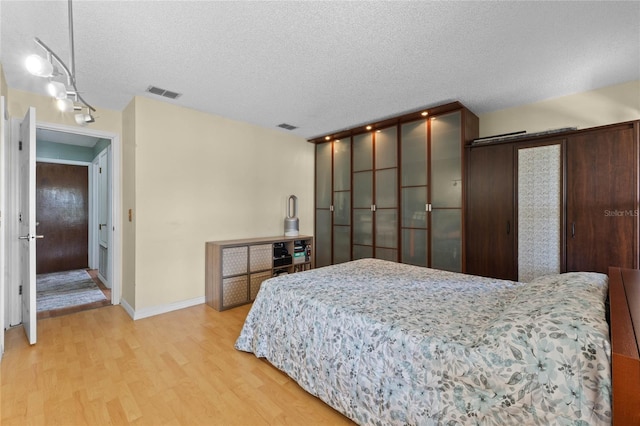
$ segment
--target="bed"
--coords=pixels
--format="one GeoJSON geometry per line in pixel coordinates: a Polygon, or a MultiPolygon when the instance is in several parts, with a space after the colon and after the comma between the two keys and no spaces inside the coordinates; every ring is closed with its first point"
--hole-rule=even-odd
{"type": "Polygon", "coordinates": [[[291,377],[306,390],[359,424],[510,424],[603,425],[612,423],[611,341],[605,313],[608,284],[607,275],[594,273],[569,273],[543,277],[526,284],[448,272],[374,259],[363,259],[309,271],[277,277],[264,282],[235,344],[236,349],[264,358],[291,377]]]}

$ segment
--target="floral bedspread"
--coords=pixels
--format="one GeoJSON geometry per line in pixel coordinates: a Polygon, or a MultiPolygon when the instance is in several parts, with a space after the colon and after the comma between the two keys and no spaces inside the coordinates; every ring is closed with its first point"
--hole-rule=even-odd
{"type": "Polygon", "coordinates": [[[608,284],[606,275],[593,273],[570,273],[543,277],[526,284],[441,271],[374,259],[364,259],[279,277],[264,281],[234,347],[264,358],[298,382],[302,387],[359,424],[384,425],[458,425],[471,424],[494,425],[598,425],[611,423],[611,398],[610,345],[604,305],[608,284]]]}

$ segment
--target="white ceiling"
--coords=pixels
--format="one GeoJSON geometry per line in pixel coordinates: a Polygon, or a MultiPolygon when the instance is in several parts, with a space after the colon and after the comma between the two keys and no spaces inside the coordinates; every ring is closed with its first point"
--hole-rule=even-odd
{"type": "MultiPolygon", "coordinates": [[[[162,99],[144,92],[150,84],[184,94],[178,100],[167,102],[270,128],[284,122],[299,127],[292,133],[309,138],[413,110],[459,100],[477,114],[640,79],[640,1],[496,2],[342,2],[99,1],[77,0],[73,3],[76,77],[84,98],[95,107],[122,110],[136,94],[162,99]]],[[[22,65],[29,53],[43,53],[32,40],[37,36],[66,61],[69,57],[67,1],[4,1],[0,2],[0,57],[9,87],[45,94],[43,81],[27,74],[22,65]]]]}

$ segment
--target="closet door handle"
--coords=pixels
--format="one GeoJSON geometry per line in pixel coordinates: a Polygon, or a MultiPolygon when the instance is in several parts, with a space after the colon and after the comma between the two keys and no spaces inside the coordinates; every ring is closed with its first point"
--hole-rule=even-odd
{"type": "Polygon", "coordinates": [[[575,222],[572,222],[571,235],[572,238],[576,237],[575,236],[575,222]]]}
{"type": "Polygon", "coordinates": [[[507,228],[506,226],[507,235],[511,234],[510,233],[510,221],[507,221],[507,228]]]}

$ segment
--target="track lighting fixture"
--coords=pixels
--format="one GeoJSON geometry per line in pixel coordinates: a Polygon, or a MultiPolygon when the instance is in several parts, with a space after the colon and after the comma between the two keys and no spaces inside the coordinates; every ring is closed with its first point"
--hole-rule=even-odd
{"type": "Polygon", "coordinates": [[[72,0],[68,0],[69,37],[70,43],[70,57],[69,61],[70,67],[67,66],[57,54],[38,38],[34,38],[35,43],[43,49],[46,54],[46,58],[35,54],[30,55],[26,58],[25,65],[28,71],[32,74],[39,77],[48,78],[47,91],[49,95],[56,99],[56,105],[61,112],[70,112],[76,110],[87,109],[87,114],[76,114],[75,119],[77,123],[84,126],[95,121],[92,112],[95,112],[95,108],[85,101],[79,92],[76,85],[74,57],[73,21],[72,0]],[[55,79],[66,77],[66,83],[55,79]]]}
{"type": "Polygon", "coordinates": [[[50,77],[53,75],[54,69],[53,65],[50,60],[44,58],[38,55],[33,54],[28,56],[25,62],[26,67],[28,71],[32,74],[36,76],[43,77],[50,77]]]}
{"type": "Polygon", "coordinates": [[[47,85],[47,91],[50,96],[59,100],[67,98],[67,90],[66,86],[62,83],[57,81],[50,81],[47,85]]]}
{"type": "Polygon", "coordinates": [[[75,114],[75,120],[78,125],[82,126],[86,126],[87,124],[95,122],[95,119],[91,113],[91,112],[87,107],[87,113],[79,113],[75,114]]]}

